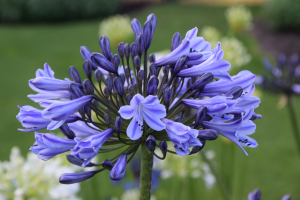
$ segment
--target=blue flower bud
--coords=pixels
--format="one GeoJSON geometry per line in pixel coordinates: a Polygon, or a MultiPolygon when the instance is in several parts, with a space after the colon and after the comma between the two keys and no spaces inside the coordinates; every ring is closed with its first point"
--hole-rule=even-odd
{"type": "Polygon", "coordinates": [[[248,200],[261,200],[261,191],[258,189],[255,190],[248,195],[248,200]]]}
{"type": "Polygon", "coordinates": [[[156,17],[153,13],[149,15],[148,14],[147,21],[151,21],[152,29],[151,35],[153,35],[155,29],[157,24],[157,18],[156,17]]]}
{"type": "Polygon", "coordinates": [[[111,91],[113,86],[113,81],[112,77],[108,76],[106,79],[105,83],[107,88],[108,88],[109,91],[111,91]]]}
{"type": "Polygon", "coordinates": [[[124,44],[124,54],[127,60],[130,56],[130,47],[128,43],[124,44]]]}
{"type": "MultiPolygon", "coordinates": [[[[73,164],[81,167],[84,162],[84,160],[77,158],[70,154],[67,154],[66,157],[69,162],[73,164]]],[[[92,163],[90,163],[85,166],[87,167],[91,167],[95,165],[92,163]]]]}
{"type": "Polygon", "coordinates": [[[74,66],[70,66],[69,69],[69,74],[74,81],[76,83],[80,83],[81,85],[81,80],[80,75],[78,71],[74,66]]]}
{"type": "Polygon", "coordinates": [[[130,53],[133,60],[134,58],[137,54],[137,50],[135,42],[133,42],[130,47],[130,53]]]}
{"type": "Polygon", "coordinates": [[[92,63],[93,61],[96,65],[109,72],[117,74],[118,73],[117,70],[112,63],[108,60],[101,54],[97,53],[93,53],[91,57],[92,63]]]}
{"type": "Polygon", "coordinates": [[[156,142],[155,138],[151,135],[149,136],[148,137],[145,142],[145,146],[146,148],[149,153],[154,152],[156,146],[156,142]]]}
{"type": "Polygon", "coordinates": [[[94,94],[94,89],[90,81],[91,80],[84,80],[83,83],[83,87],[87,95],[88,94],[94,94]]]}
{"type": "Polygon", "coordinates": [[[168,66],[164,66],[163,68],[163,72],[165,76],[168,76],[169,72],[169,67],[168,66]]]}
{"type": "Polygon", "coordinates": [[[144,50],[143,36],[140,32],[140,34],[136,35],[135,42],[137,50],[138,55],[140,56],[142,55],[144,50]]]}
{"type": "Polygon", "coordinates": [[[137,71],[141,70],[140,69],[141,61],[139,56],[135,56],[133,60],[133,64],[137,71]]]}
{"type": "Polygon", "coordinates": [[[130,77],[130,68],[127,66],[125,66],[125,73],[126,77],[130,77]]]}
{"type": "Polygon", "coordinates": [[[199,138],[206,140],[215,140],[218,136],[218,132],[212,129],[207,129],[203,130],[199,130],[198,134],[198,138],[199,138]]]}
{"type": "Polygon", "coordinates": [[[74,99],[79,98],[83,96],[84,96],[84,95],[80,88],[77,84],[73,83],[71,85],[70,83],[68,90],[70,94],[73,98],[74,99]]]}
{"type": "Polygon", "coordinates": [[[203,146],[193,146],[192,150],[191,150],[190,154],[194,154],[199,152],[199,151],[203,149],[203,146]]]}
{"type": "Polygon", "coordinates": [[[83,59],[85,60],[89,60],[91,56],[91,52],[90,51],[87,47],[83,46],[80,47],[80,52],[83,59]]]}
{"type": "Polygon", "coordinates": [[[115,126],[116,132],[120,132],[122,128],[123,124],[123,119],[120,117],[116,117],[115,122],[115,126]]]}
{"type": "Polygon", "coordinates": [[[191,85],[191,89],[193,90],[197,90],[202,88],[207,84],[211,82],[214,78],[214,75],[213,74],[209,72],[205,72],[195,83],[191,85]]]}
{"type": "Polygon", "coordinates": [[[157,89],[159,81],[157,77],[155,76],[151,76],[148,82],[147,91],[147,96],[150,95],[154,95],[154,94],[157,89]]]}
{"type": "Polygon", "coordinates": [[[110,61],[111,61],[112,55],[110,49],[110,44],[109,39],[105,36],[101,36],[99,40],[99,42],[101,49],[102,54],[110,61]]]}
{"type": "Polygon", "coordinates": [[[126,97],[126,101],[129,105],[130,103],[130,102],[132,98],[133,97],[129,94],[127,94],[126,97]]]}
{"type": "Polygon", "coordinates": [[[97,100],[94,99],[93,98],[92,103],[95,107],[99,107],[99,104],[97,100]]]}
{"type": "Polygon", "coordinates": [[[124,177],[127,163],[127,154],[125,153],[123,153],[119,158],[116,163],[112,169],[110,173],[110,179],[115,180],[115,181],[120,180],[124,177]]]}
{"type": "Polygon", "coordinates": [[[71,184],[81,182],[88,179],[93,177],[97,172],[98,171],[84,171],[86,172],[72,173],[68,173],[64,174],[60,177],[59,182],[63,184],[71,184]]]}
{"type": "Polygon", "coordinates": [[[110,91],[106,86],[103,91],[105,98],[108,98],[110,94],[111,89],[110,91]]]}
{"type": "Polygon", "coordinates": [[[91,106],[89,105],[85,105],[84,107],[84,111],[88,118],[91,119],[91,106]]]}
{"type": "Polygon", "coordinates": [[[207,113],[207,108],[204,106],[200,106],[197,112],[196,118],[195,121],[194,128],[197,129],[201,124],[202,126],[202,123],[206,117],[207,113]]]}
{"type": "Polygon", "coordinates": [[[161,141],[159,144],[159,147],[164,157],[165,157],[167,152],[168,146],[166,142],[165,141],[161,141]]]}
{"type": "Polygon", "coordinates": [[[135,18],[131,21],[131,25],[133,32],[134,30],[135,35],[140,34],[138,33],[142,33],[142,30],[140,22],[135,18]]]}
{"type": "Polygon", "coordinates": [[[166,87],[164,91],[164,101],[166,106],[169,106],[170,104],[170,102],[172,98],[172,90],[168,87],[166,87]]]}
{"type": "Polygon", "coordinates": [[[187,82],[186,83],[186,88],[187,90],[190,89],[191,85],[192,85],[192,81],[191,78],[188,78],[187,82]]]}
{"type": "Polygon", "coordinates": [[[104,160],[101,165],[102,165],[102,167],[110,171],[112,170],[113,166],[113,165],[110,160],[106,159],[108,160],[104,160]]]}
{"type": "Polygon", "coordinates": [[[143,38],[144,48],[147,49],[149,48],[152,40],[152,26],[151,21],[147,21],[144,23],[143,32],[143,38]]]}
{"type": "Polygon", "coordinates": [[[122,85],[124,85],[126,78],[124,74],[125,73],[121,73],[120,75],[119,73],[119,76],[122,82],[122,85]]]}
{"type": "Polygon", "coordinates": [[[128,88],[129,94],[134,95],[135,95],[135,87],[132,85],[131,84],[128,88]]]}
{"type": "Polygon", "coordinates": [[[112,63],[117,70],[119,66],[121,59],[120,61],[120,56],[116,54],[112,57],[112,63]]]}
{"type": "Polygon", "coordinates": [[[104,117],[103,118],[106,125],[109,125],[110,123],[110,116],[108,114],[104,114],[104,117]]]}
{"type": "Polygon", "coordinates": [[[114,88],[117,93],[120,97],[121,98],[123,98],[123,84],[121,78],[117,77],[116,76],[113,80],[113,82],[114,88]]]}
{"type": "Polygon", "coordinates": [[[59,128],[64,135],[69,139],[74,139],[76,137],[74,133],[69,127],[67,123],[64,123],[64,124],[59,127],[59,128]]]}
{"type": "Polygon", "coordinates": [[[119,56],[122,58],[124,57],[124,43],[122,42],[120,42],[117,49],[118,51],[119,56]]]}
{"type": "Polygon", "coordinates": [[[232,97],[232,99],[236,99],[240,97],[241,96],[243,92],[243,88],[239,86],[235,86],[231,88],[225,95],[228,97],[232,97]]]}
{"type": "Polygon", "coordinates": [[[157,68],[152,62],[149,67],[149,71],[150,75],[155,75],[156,77],[157,72],[157,68]]]}
{"type": "Polygon", "coordinates": [[[83,64],[83,69],[86,75],[90,80],[92,75],[93,66],[92,62],[90,60],[86,60],[83,64]]]}
{"type": "Polygon", "coordinates": [[[94,74],[95,79],[99,82],[97,83],[99,83],[103,80],[102,73],[99,69],[97,69],[94,74]]]}
{"type": "Polygon", "coordinates": [[[188,60],[188,56],[182,55],[184,56],[180,56],[177,61],[174,68],[173,74],[176,75],[183,69],[188,60]]]}
{"type": "Polygon", "coordinates": [[[140,70],[138,73],[138,79],[141,83],[144,79],[145,74],[144,70],[140,70]]]}
{"type": "Polygon", "coordinates": [[[181,42],[181,36],[179,32],[177,32],[173,35],[171,47],[171,51],[175,50],[180,44],[181,42]]]}
{"type": "Polygon", "coordinates": [[[155,54],[151,53],[149,56],[149,61],[150,63],[154,63],[156,61],[155,54]]]}

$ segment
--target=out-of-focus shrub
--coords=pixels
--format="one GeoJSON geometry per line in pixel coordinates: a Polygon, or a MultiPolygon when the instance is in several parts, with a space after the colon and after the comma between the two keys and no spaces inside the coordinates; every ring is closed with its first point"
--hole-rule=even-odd
{"type": "Polygon", "coordinates": [[[110,43],[115,47],[117,47],[120,42],[123,42],[127,40],[131,37],[135,38],[134,37],[134,33],[132,30],[131,25],[131,21],[128,15],[115,15],[104,20],[100,23],[99,30],[99,36],[103,35],[107,36],[110,40],[110,43]]]}
{"type": "Polygon", "coordinates": [[[225,13],[226,18],[229,26],[232,31],[238,32],[246,30],[250,28],[251,26],[252,16],[251,12],[246,6],[242,5],[237,5],[239,6],[232,6],[227,9],[225,13]]]}
{"type": "Polygon", "coordinates": [[[267,20],[269,24],[274,28],[278,30],[295,30],[300,31],[300,1],[298,0],[273,0],[266,4],[265,9],[264,8],[267,20]]]}
{"type": "Polygon", "coordinates": [[[31,21],[62,21],[66,20],[87,18],[91,17],[100,16],[106,16],[115,12],[119,5],[119,0],[59,0],[0,0],[0,20],[8,22],[31,21]]]}

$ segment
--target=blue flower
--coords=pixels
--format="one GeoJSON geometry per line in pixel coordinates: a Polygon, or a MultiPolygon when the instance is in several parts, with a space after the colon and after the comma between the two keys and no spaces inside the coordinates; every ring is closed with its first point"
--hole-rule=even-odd
{"type": "Polygon", "coordinates": [[[160,120],[166,116],[166,110],[164,105],[160,104],[159,100],[158,100],[157,96],[150,95],[145,98],[141,94],[136,94],[130,102],[130,105],[122,106],[119,111],[122,118],[127,119],[132,119],[126,131],[128,136],[131,140],[135,140],[139,139],[142,135],[142,131],[144,126],[143,121],[144,119],[148,126],[154,130],[159,131],[165,129],[165,124],[160,120]]]}
{"type": "Polygon", "coordinates": [[[76,121],[76,122],[68,124],[69,128],[75,133],[76,137],[85,137],[98,134],[99,133],[99,129],[91,123],[86,123],[82,121],[76,121]]]}
{"type": "Polygon", "coordinates": [[[35,132],[35,137],[36,141],[32,147],[29,149],[38,156],[38,158],[39,158],[43,160],[48,160],[57,155],[71,150],[76,144],[75,140],[69,139],[61,138],[49,133],[42,134],[37,132],[35,132]]]}
{"type": "Polygon", "coordinates": [[[81,165],[84,167],[88,164],[89,164],[92,159],[96,156],[104,143],[111,137],[113,133],[113,128],[112,130],[111,128],[104,131],[98,133],[94,135],[89,136],[81,140],[77,138],[75,138],[76,146],[72,149],[71,154],[76,157],[76,158],[85,160],[83,164],[81,165]]]}
{"type": "Polygon", "coordinates": [[[161,120],[166,124],[166,131],[168,135],[168,136],[173,143],[177,154],[182,156],[187,155],[190,153],[189,147],[198,146],[202,146],[202,144],[197,137],[198,137],[198,130],[194,129],[191,129],[190,127],[178,122],[175,122],[171,120],[165,118],[161,120]]]}
{"type": "Polygon", "coordinates": [[[124,177],[127,163],[127,157],[126,153],[125,153],[121,155],[112,169],[110,173],[110,179],[117,181],[122,179],[124,177]]]}

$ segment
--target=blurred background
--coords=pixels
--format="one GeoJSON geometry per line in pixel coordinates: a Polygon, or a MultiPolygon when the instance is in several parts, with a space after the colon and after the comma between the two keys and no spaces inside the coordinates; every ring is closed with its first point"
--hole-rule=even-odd
{"type": "MultiPolygon", "coordinates": [[[[34,134],[17,132],[21,125],[16,117],[19,111],[18,105],[29,105],[36,106],[26,95],[35,93],[28,87],[28,80],[35,77],[35,71],[47,62],[55,72],[55,77],[62,79],[68,76],[68,66],[75,66],[83,74],[82,65],[83,61],[79,53],[80,46],[86,46],[93,52],[101,52],[98,40],[101,34],[106,34],[110,40],[113,53],[117,53],[116,48],[120,41],[131,43],[135,40],[129,23],[136,17],[142,24],[150,13],[154,13],[159,20],[148,52],[159,52],[157,56],[170,51],[172,37],[175,32],[180,32],[181,36],[196,26],[199,30],[198,35],[211,42],[213,46],[220,40],[227,60],[232,64],[231,76],[242,70],[249,70],[256,74],[262,74],[265,70],[262,64],[262,58],[268,58],[274,65],[280,52],[289,57],[296,53],[300,55],[300,0],[146,0],[0,0],[0,110],[0,161],[7,161],[21,155],[25,157],[34,141],[34,134]],[[15,153],[10,157],[11,149],[15,146],[20,147],[20,155],[15,153]]],[[[253,137],[260,145],[254,149],[247,148],[248,157],[236,146],[220,137],[215,142],[207,142],[205,149],[207,156],[220,172],[233,200],[247,199],[247,194],[257,188],[261,188],[264,200],[279,199],[285,194],[290,193],[293,199],[300,199],[300,159],[292,132],[289,114],[282,94],[270,93],[257,86],[256,96],[261,97],[261,105],[256,111],[264,117],[255,121],[257,128],[253,137]]],[[[156,164],[157,174],[155,178],[157,184],[152,192],[155,199],[223,199],[222,193],[216,179],[203,158],[198,154],[191,158],[169,158],[167,166],[158,162],[156,164]]],[[[105,171],[82,183],[74,192],[79,199],[134,199],[136,194],[138,160],[127,168],[125,180],[117,183],[110,181],[109,174],[105,171]]],[[[20,184],[15,184],[10,177],[6,180],[0,179],[0,194],[15,194],[6,199],[14,199],[20,184]]],[[[295,97],[295,112],[300,115],[300,98],[295,97]]],[[[23,191],[19,199],[26,199],[30,197],[23,191]]],[[[64,199],[52,195],[51,199],[64,199]]],[[[5,176],[6,171],[2,169],[1,176],[5,176]]],[[[36,186],[29,186],[28,192],[36,186]]],[[[99,155],[98,159],[101,163],[103,159],[99,155]]],[[[36,196],[35,199],[46,199],[36,196]]],[[[47,178],[42,174],[41,179],[47,178]]],[[[68,163],[61,163],[63,167],[68,163]]],[[[64,188],[60,191],[72,189],[64,188]]],[[[75,199],[74,195],[68,199],[75,199]]]]}

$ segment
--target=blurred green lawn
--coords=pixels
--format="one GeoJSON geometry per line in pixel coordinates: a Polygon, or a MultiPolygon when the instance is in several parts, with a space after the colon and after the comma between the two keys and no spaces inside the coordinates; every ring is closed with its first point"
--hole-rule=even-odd
{"type": "MultiPolygon", "coordinates": [[[[22,127],[15,117],[19,110],[16,105],[35,105],[26,96],[34,93],[28,86],[28,80],[35,77],[35,71],[46,62],[52,67],[57,78],[68,77],[68,66],[74,66],[81,70],[83,61],[79,52],[80,46],[88,46],[91,51],[100,52],[100,48],[98,44],[98,26],[101,19],[95,20],[46,25],[42,24],[30,25],[0,25],[0,83],[1,87],[0,98],[1,113],[0,118],[0,160],[7,160],[12,146],[19,146],[25,156],[34,141],[34,134],[18,132],[17,129],[22,127]]],[[[233,148],[227,146],[220,136],[217,141],[207,143],[206,150],[213,149],[216,153],[216,160],[220,169],[227,172],[227,176],[233,184],[228,187],[232,188],[234,200],[246,199],[248,193],[256,188],[261,188],[264,200],[280,199],[285,193],[290,193],[293,199],[300,199],[299,185],[300,181],[300,164],[292,134],[287,109],[278,109],[277,104],[280,96],[263,92],[261,105],[256,112],[262,114],[263,119],[255,121],[257,125],[257,131],[253,136],[260,145],[255,149],[246,148],[250,156],[246,157],[236,145],[233,152],[227,151],[233,148]],[[233,156],[235,163],[231,164],[233,156]]],[[[201,30],[202,26],[209,25],[214,26],[226,34],[227,26],[224,14],[224,7],[211,7],[199,5],[185,5],[164,4],[153,6],[130,14],[131,18],[137,17],[143,24],[148,14],[153,13],[157,16],[158,22],[149,52],[154,52],[170,48],[172,36],[178,30],[183,37],[187,31],[196,26],[201,30]]],[[[160,199],[221,199],[217,185],[211,191],[206,191],[202,180],[181,180],[171,179],[163,182],[155,194],[160,199]]],[[[115,187],[110,184],[108,172],[105,172],[96,176],[91,180],[83,182],[81,195],[86,199],[103,199],[112,195],[119,196],[122,192],[122,186],[115,187]]],[[[253,57],[252,61],[240,70],[248,69],[255,73],[263,71],[260,59],[268,54],[260,51],[257,42],[250,34],[244,33],[237,36],[246,45],[253,57]]],[[[250,8],[255,16],[259,15],[260,7],[250,8]]],[[[296,112],[300,111],[300,100],[297,100],[296,112]]]]}

